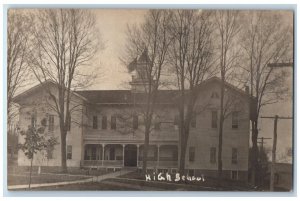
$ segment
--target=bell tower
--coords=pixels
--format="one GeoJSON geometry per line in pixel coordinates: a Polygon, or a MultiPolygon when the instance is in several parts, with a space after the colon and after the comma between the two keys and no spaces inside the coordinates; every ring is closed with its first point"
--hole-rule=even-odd
{"type": "Polygon", "coordinates": [[[128,68],[130,73],[132,73],[132,80],[130,83],[132,92],[140,93],[145,92],[145,91],[149,85],[149,76],[147,72],[147,70],[150,60],[148,55],[148,51],[146,48],[141,55],[136,58],[129,64],[128,68]]]}

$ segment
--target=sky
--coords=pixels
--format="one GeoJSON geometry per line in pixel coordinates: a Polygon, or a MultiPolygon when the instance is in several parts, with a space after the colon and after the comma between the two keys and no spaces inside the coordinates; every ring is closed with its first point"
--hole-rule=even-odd
{"type": "Polygon", "coordinates": [[[98,9],[93,11],[95,14],[97,20],[96,25],[98,29],[101,33],[101,38],[105,44],[105,48],[94,58],[95,64],[99,64],[98,66],[101,72],[101,77],[90,89],[104,90],[111,89],[128,89],[128,82],[132,76],[128,72],[125,66],[120,62],[120,58],[124,49],[126,41],[126,36],[127,24],[131,24],[140,23],[143,21],[143,17],[147,10],[131,9],[98,9]]]}

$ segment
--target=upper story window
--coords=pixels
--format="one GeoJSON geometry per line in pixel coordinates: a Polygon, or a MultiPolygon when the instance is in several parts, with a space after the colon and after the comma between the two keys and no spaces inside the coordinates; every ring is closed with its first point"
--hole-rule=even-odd
{"type": "Polygon", "coordinates": [[[189,147],[189,160],[190,162],[194,162],[195,160],[195,147],[189,147]]]}
{"type": "Polygon", "coordinates": [[[93,116],[93,129],[98,129],[98,117],[97,116],[93,116]]]}
{"type": "Polygon", "coordinates": [[[133,117],[133,128],[134,130],[138,129],[138,117],[139,116],[135,115],[133,117]]]}
{"type": "Polygon", "coordinates": [[[108,116],[104,115],[102,117],[102,129],[107,129],[107,117],[108,116]]]}
{"type": "Polygon", "coordinates": [[[47,156],[46,154],[47,158],[48,159],[53,159],[53,154],[54,148],[52,147],[47,147],[46,152],[47,156]]]}
{"type": "Polygon", "coordinates": [[[215,98],[218,99],[219,98],[219,94],[215,91],[213,91],[211,95],[211,98],[215,98]]]}
{"type": "Polygon", "coordinates": [[[154,128],[156,130],[160,130],[161,122],[160,124],[160,119],[157,117],[155,117],[154,128]]]}
{"type": "Polygon", "coordinates": [[[232,128],[237,129],[238,127],[238,113],[239,112],[235,111],[233,112],[232,113],[232,128]]]}
{"type": "Polygon", "coordinates": [[[175,126],[179,126],[179,115],[175,115],[174,120],[174,124],[175,126]]]}
{"type": "Polygon", "coordinates": [[[116,116],[114,115],[112,116],[111,117],[111,128],[112,130],[116,130],[116,116]]]}
{"type": "Polygon", "coordinates": [[[210,150],[210,163],[214,163],[212,164],[216,163],[216,147],[211,147],[210,150]]]}
{"type": "Polygon", "coordinates": [[[69,145],[67,147],[67,159],[72,159],[72,147],[73,146],[69,145]]]}
{"type": "Polygon", "coordinates": [[[31,117],[31,127],[35,128],[36,127],[37,119],[36,114],[32,114],[31,117]]]}
{"type": "Polygon", "coordinates": [[[232,164],[237,164],[238,156],[238,152],[237,148],[232,148],[232,164]]]}
{"type": "Polygon", "coordinates": [[[71,129],[71,115],[69,115],[69,118],[67,120],[67,131],[70,131],[71,129]]]}
{"type": "Polygon", "coordinates": [[[197,118],[196,114],[193,114],[191,120],[191,122],[190,123],[192,128],[196,128],[196,118],[197,118]]]}
{"type": "Polygon", "coordinates": [[[217,128],[217,122],[218,118],[217,114],[218,116],[217,111],[212,111],[211,114],[211,118],[212,116],[211,121],[211,127],[213,128],[217,128]]]}
{"type": "Polygon", "coordinates": [[[53,132],[54,130],[54,115],[49,115],[48,118],[48,130],[49,132],[53,132]]]}

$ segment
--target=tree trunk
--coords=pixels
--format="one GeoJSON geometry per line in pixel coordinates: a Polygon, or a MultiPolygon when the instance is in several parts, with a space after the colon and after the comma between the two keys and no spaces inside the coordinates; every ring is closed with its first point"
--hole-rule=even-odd
{"type": "Polygon", "coordinates": [[[181,142],[180,148],[181,146],[180,153],[179,169],[179,173],[182,175],[184,174],[185,168],[186,153],[187,145],[187,136],[189,135],[187,135],[189,131],[189,129],[184,129],[183,127],[182,131],[183,131],[181,134],[181,139],[180,144],[181,142]]]}
{"type": "Polygon", "coordinates": [[[146,123],[145,128],[145,138],[144,142],[143,157],[143,161],[142,170],[144,174],[146,174],[147,168],[148,154],[149,140],[150,128],[150,124],[148,123],[146,123]]]}
{"type": "Polygon", "coordinates": [[[258,135],[257,120],[255,120],[251,122],[252,132],[252,164],[251,179],[251,183],[255,185],[257,180],[256,177],[258,169],[258,150],[257,141],[258,135]]]}
{"type": "Polygon", "coordinates": [[[223,137],[223,118],[222,114],[220,118],[219,133],[218,149],[218,178],[221,179],[222,179],[222,153],[223,137]]]}
{"type": "Polygon", "coordinates": [[[218,177],[221,181],[222,177],[222,155],[223,137],[223,132],[224,114],[224,100],[225,82],[225,77],[224,73],[221,75],[222,79],[221,93],[220,104],[220,115],[219,128],[219,132],[218,149],[218,177]]]}
{"type": "Polygon", "coordinates": [[[33,157],[33,155],[31,161],[30,171],[29,184],[29,190],[31,187],[31,183],[32,171],[33,157]]]}
{"type": "Polygon", "coordinates": [[[62,173],[66,173],[67,171],[67,166],[66,159],[67,161],[66,154],[66,131],[63,130],[65,129],[61,129],[61,171],[62,173]]]}

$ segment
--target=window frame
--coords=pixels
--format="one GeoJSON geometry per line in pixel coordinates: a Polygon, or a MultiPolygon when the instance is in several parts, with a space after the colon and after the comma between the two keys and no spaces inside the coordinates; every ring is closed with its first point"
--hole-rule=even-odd
{"type": "Polygon", "coordinates": [[[67,131],[71,131],[71,127],[72,121],[71,122],[72,118],[70,114],[69,117],[67,121],[67,131]]]}
{"type": "Polygon", "coordinates": [[[117,115],[112,115],[111,118],[111,123],[110,121],[111,129],[112,130],[116,130],[117,125],[116,116],[117,115]]]}
{"type": "Polygon", "coordinates": [[[211,128],[215,129],[218,128],[218,111],[216,110],[212,110],[211,113],[211,128]]]}
{"type": "Polygon", "coordinates": [[[197,115],[194,113],[193,112],[190,123],[191,128],[196,128],[197,126],[197,115]]]}
{"type": "Polygon", "coordinates": [[[101,125],[101,129],[103,130],[107,130],[107,116],[106,115],[102,115],[101,125]]]}
{"type": "Polygon", "coordinates": [[[216,164],[216,163],[217,159],[216,161],[217,157],[217,148],[215,147],[211,147],[210,150],[210,163],[212,164],[216,164]]]}
{"type": "Polygon", "coordinates": [[[189,162],[195,162],[196,154],[196,150],[194,146],[190,146],[189,149],[189,162]]]}
{"type": "Polygon", "coordinates": [[[139,126],[139,120],[138,115],[133,115],[132,120],[132,128],[135,130],[137,130],[139,126]]]}
{"type": "Polygon", "coordinates": [[[32,128],[35,128],[37,124],[37,115],[36,114],[32,114],[30,119],[32,128]]]}
{"type": "Polygon", "coordinates": [[[48,117],[48,132],[54,132],[54,115],[51,115],[51,113],[48,117]]]}
{"type": "Polygon", "coordinates": [[[231,117],[232,115],[232,127],[231,125],[232,129],[238,129],[239,127],[239,112],[237,111],[233,111],[231,117]]]}
{"type": "Polygon", "coordinates": [[[67,158],[66,156],[67,160],[72,160],[72,145],[67,145],[67,151],[66,149],[67,154],[66,152],[67,156],[67,158]],[[69,158],[69,156],[70,156],[70,157],[69,158]]]}
{"type": "Polygon", "coordinates": [[[231,161],[232,164],[238,164],[238,149],[236,148],[232,148],[232,152],[231,161]]]}
{"type": "Polygon", "coordinates": [[[234,180],[239,180],[239,171],[237,170],[232,170],[231,173],[231,179],[234,180]],[[233,178],[235,177],[233,176],[235,172],[236,174],[236,178],[233,178]]]}
{"type": "Polygon", "coordinates": [[[99,116],[95,115],[93,117],[93,126],[92,124],[93,129],[98,129],[98,117],[99,116]]]}

